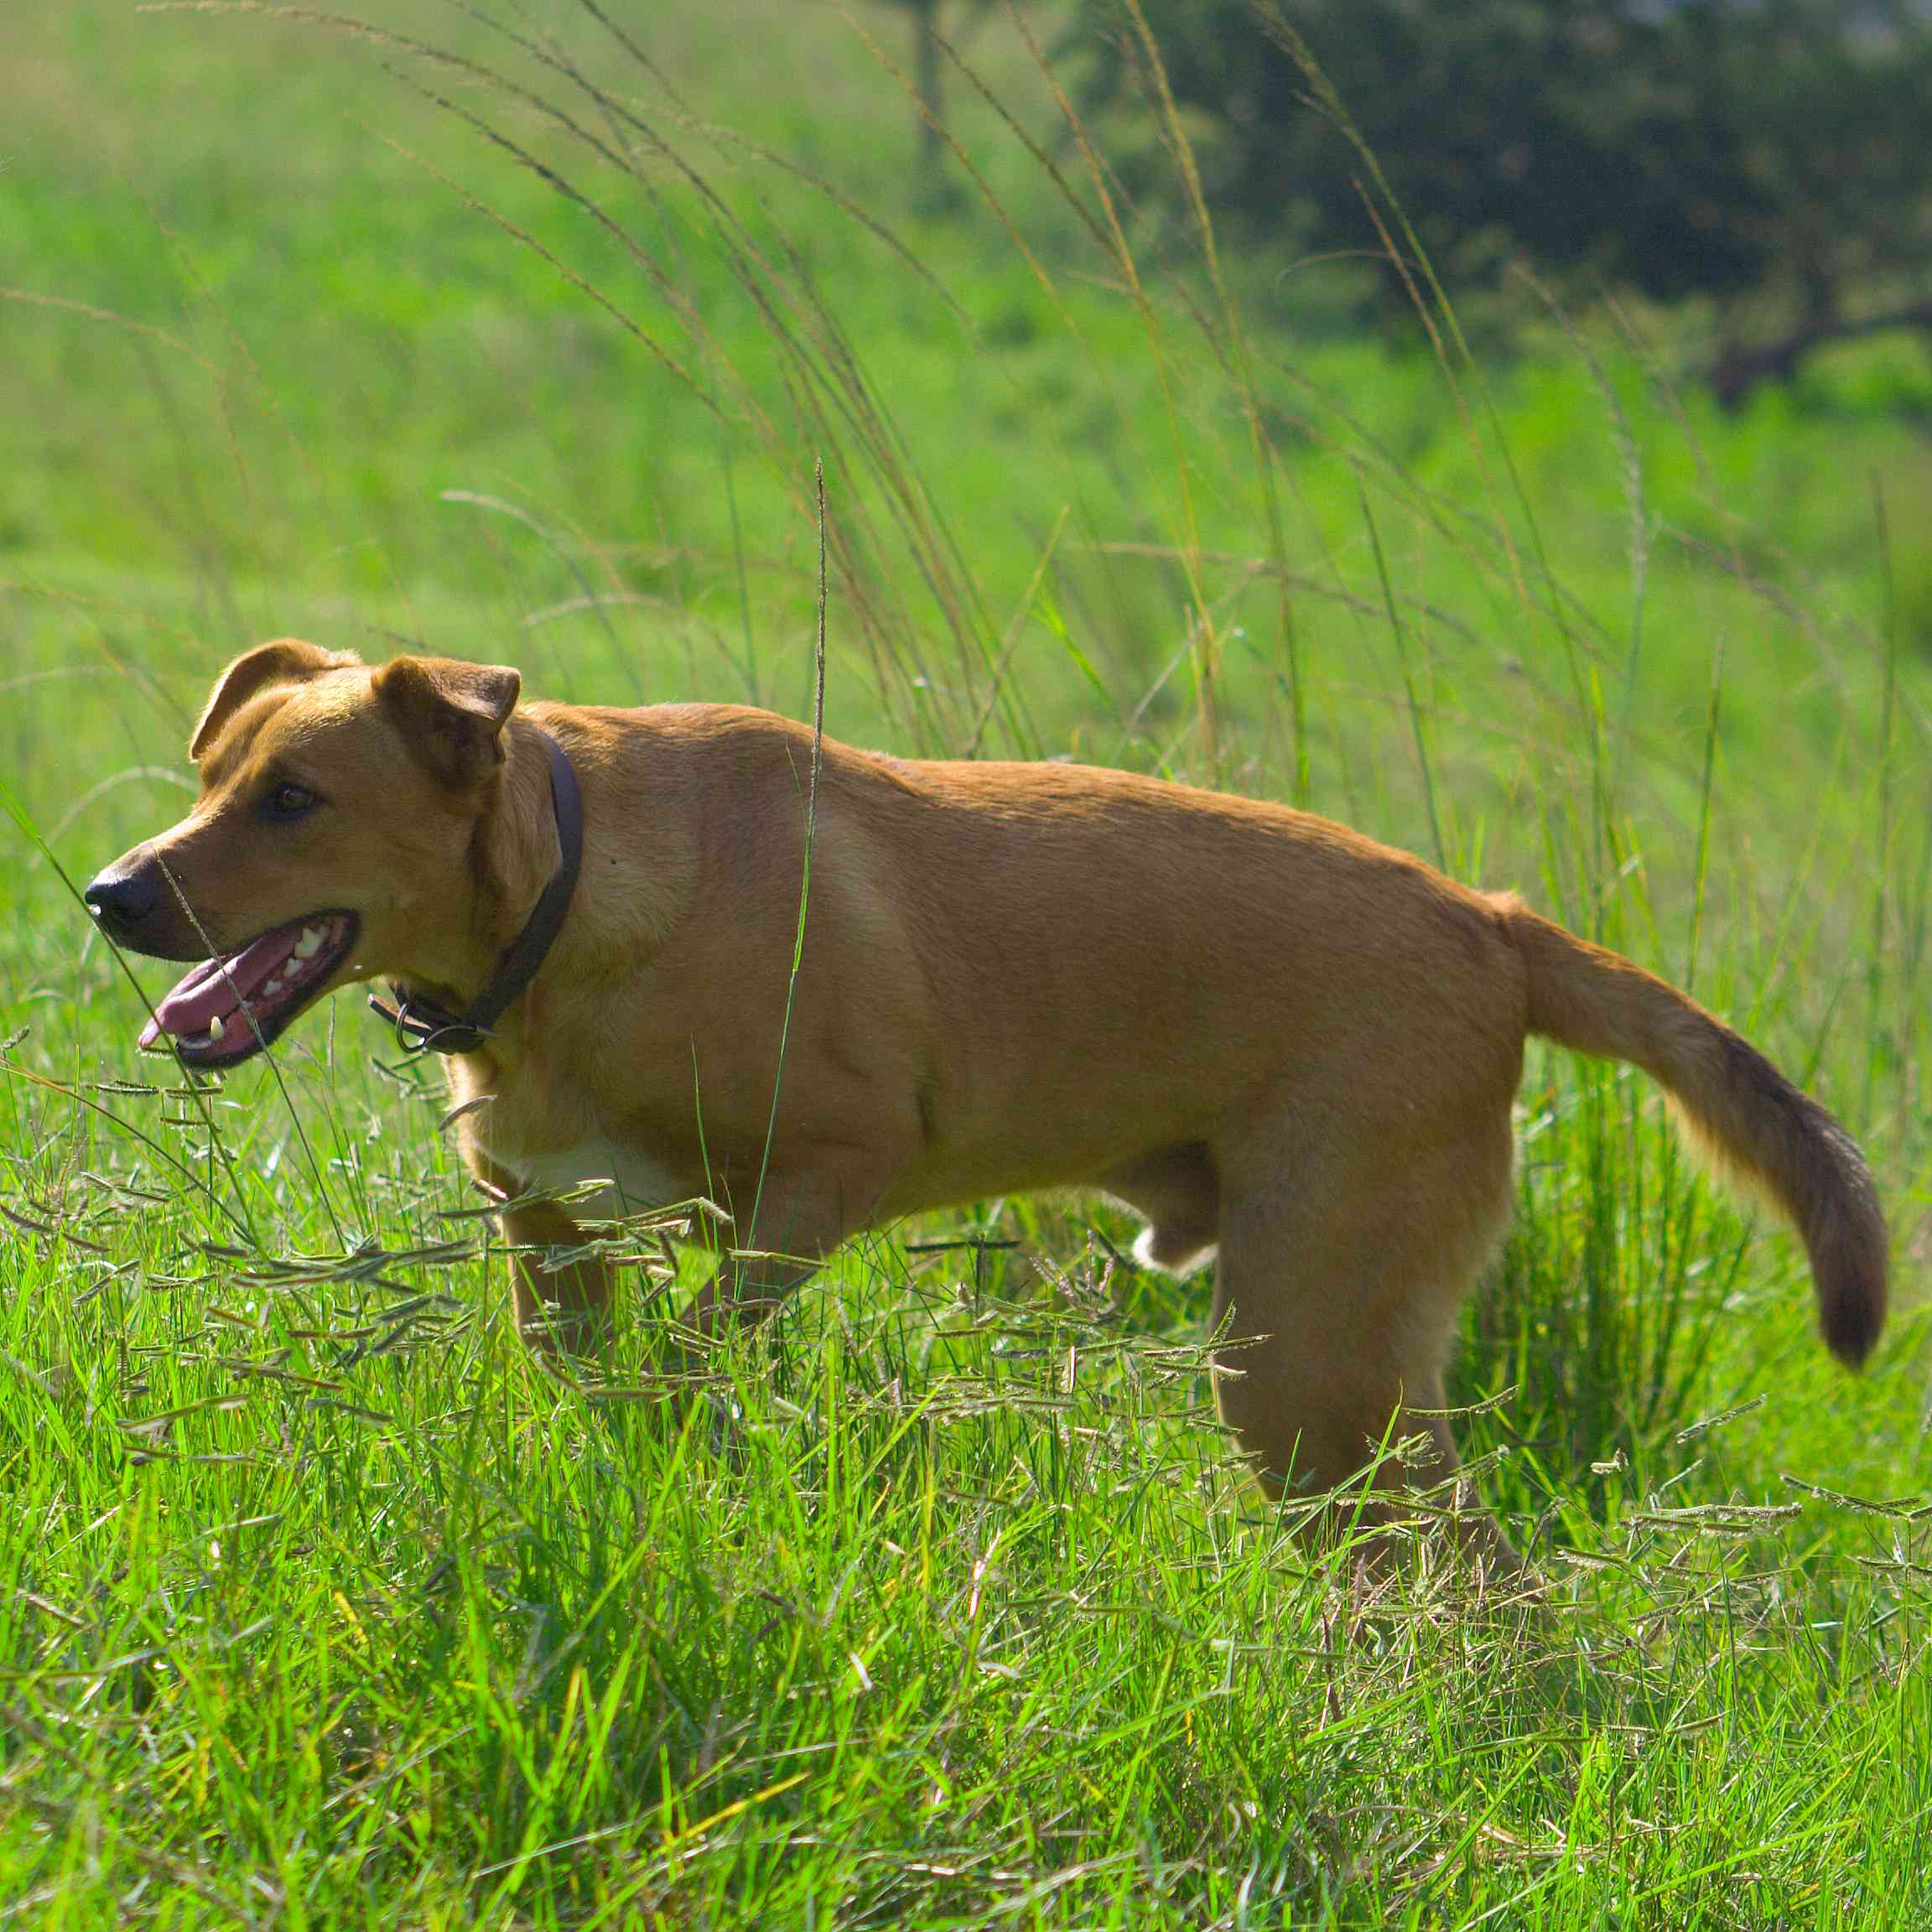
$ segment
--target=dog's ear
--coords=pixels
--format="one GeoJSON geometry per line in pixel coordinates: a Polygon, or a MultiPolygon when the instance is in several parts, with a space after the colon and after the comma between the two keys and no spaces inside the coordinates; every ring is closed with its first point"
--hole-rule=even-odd
{"type": "Polygon", "coordinates": [[[275,684],[301,683],[327,670],[349,667],[361,662],[352,653],[334,652],[299,639],[282,639],[257,647],[233,661],[222,673],[194,730],[190,748],[190,756],[198,760],[237,709],[259,692],[275,684]]]}
{"type": "Polygon", "coordinates": [[[372,688],[416,755],[439,780],[454,789],[466,789],[501,766],[503,757],[501,731],[520,695],[521,674],[512,667],[484,666],[447,659],[399,657],[377,672],[372,688]]]}

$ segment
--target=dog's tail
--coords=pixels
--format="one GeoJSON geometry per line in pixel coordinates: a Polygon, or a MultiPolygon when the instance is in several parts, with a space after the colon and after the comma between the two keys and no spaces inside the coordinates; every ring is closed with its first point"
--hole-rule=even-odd
{"type": "Polygon", "coordinates": [[[1679,990],[1613,953],[1580,939],[1507,897],[1498,903],[1527,969],[1529,1031],[1583,1053],[1633,1062],[1656,1078],[1676,1104],[1697,1146],[1732,1178],[1766,1197],[1801,1235],[1810,1254],[1824,1337],[1834,1353],[1854,1366],[1865,1358],[1882,1332],[1887,1302],[1888,1238],[1873,1181],[1858,1147],[1827,1111],[1792,1084],[1755,1049],[1679,990]]]}

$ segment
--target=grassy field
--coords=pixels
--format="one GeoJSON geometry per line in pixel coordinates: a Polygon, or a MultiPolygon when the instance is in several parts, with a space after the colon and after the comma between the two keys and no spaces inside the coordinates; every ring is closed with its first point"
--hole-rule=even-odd
{"type": "MultiPolygon", "coordinates": [[[[1685,381],[1701,318],[1568,311],[1524,279],[1497,299],[1420,289],[1407,334],[1348,330],[1348,278],[1125,200],[1102,150],[1183,130],[1068,125],[1055,100],[1078,60],[995,10],[962,37],[951,206],[917,184],[904,18],[878,5],[611,10],[553,0],[491,22],[455,8],[386,5],[374,37],[257,9],[14,8],[0,94],[0,1925],[1897,1926],[1932,1922],[1924,1250],[1932,615],[1932,359],[1898,342],[1835,354],[1731,418],[1685,381]],[[134,1054],[142,1007],[70,887],[184,802],[186,726],[217,664],[267,635],[517,662],[538,693],[617,703],[701,696],[810,705],[818,458],[831,505],[829,730],[906,751],[1084,756],[1306,803],[1530,900],[1693,988],[1837,1109],[1872,1155],[1896,1230],[1898,1317],[1868,1374],[1846,1377],[1815,1343],[1801,1254],[1696,1178],[1639,1078],[1537,1053],[1523,1092],[1518,1224],[1467,1323],[1456,1387],[1483,1488],[1553,1580],[1546,1606],[1478,1603],[1427,1567],[1381,1585],[1302,1555],[1231,1467],[1204,1405],[1205,1292],[1120,1264],[1131,1226],[1098,1203],[1002,1202],[856,1246],[675,1411],[636,1381],[639,1337],[598,1392],[547,1379],[509,1330],[505,1265],[439,1130],[440,1093],[344,995],[264,1065],[200,1086],[134,1054]]],[[[633,1238],[637,1291],[693,1286],[690,1253],[633,1238]]]]}

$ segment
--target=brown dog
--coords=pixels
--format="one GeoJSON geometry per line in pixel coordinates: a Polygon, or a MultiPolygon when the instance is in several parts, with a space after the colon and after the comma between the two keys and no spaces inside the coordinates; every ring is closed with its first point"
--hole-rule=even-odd
{"type": "MultiPolygon", "coordinates": [[[[566,921],[534,979],[478,1048],[449,1061],[469,1166],[506,1197],[608,1176],[613,1207],[710,1197],[734,1216],[739,1247],[796,1259],[722,1274],[707,1314],[766,1304],[850,1234],[903,1215],[1010,1192],[1078,1185],[1104,1190],[1145,1215],[1143,1258],[1181,1270],[1218,1254],[1214,1321],[1237,1349],[1216,1381],[1220,1411],[1266,1483],[1340,1483],[1409,1415],[1452,1462],[1441,1378],[1457,1306],[1504,1227],[1511,1199],[1511,1113],[1527,1034],[1640,1065],[1667,1088],[1703,1141],[1794,1223],[1810,1249],[1826,1340],[1852,1363],[1872,1347],[1885,1313],[1886,1231],[1867,1166],[1838,1125],[1743,1041],[1668,984],[1531,913],[1317,817],[1111,771],[1049,764],[911,762],[823,744],[802,957],[793,972],[813,785],[811,734],[771,714],[729,706],[517,707],[516,671],[405,657],[379,667],[289,641],[247,653],[223,674],[193,736],[203,792],[188,818],[101,873],[86,897],[116,941],[158,958],[205,959],[156,1014],[184,1062],[210,1067],[247,1058],[331,986],[381,975],[457,1009],[482,989],[561,861],[545,732],[564,749],[583,790],[583,865],[566,921]]],[[[512,1205],[501,1218],[520,1255],[519,1319],[593,1342],[610,1322],[611,1280],[595,1259],[547,1267],[543,1252],[584,1242],[559,1207],[512,1205]]]]}

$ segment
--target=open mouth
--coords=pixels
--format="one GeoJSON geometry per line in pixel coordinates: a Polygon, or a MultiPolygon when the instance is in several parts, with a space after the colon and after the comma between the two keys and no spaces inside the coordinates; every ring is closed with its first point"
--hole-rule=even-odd
{"type": "Polygon", "coordinates": [[[236,951],[195,966],[161,1001],[139,1037],[143,1050],[162,1050],[164,1040],[182,1061],[198,1066],[226,1066],[247,1060],[277,1037],[321,991],[355,943],[359,923],[352,912],[317,912],[272,929],[236,951]]]}

